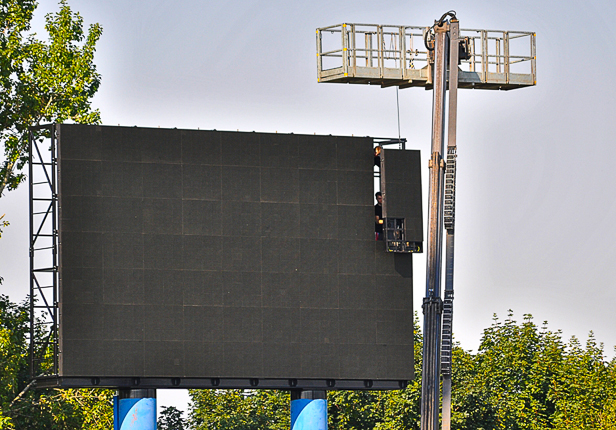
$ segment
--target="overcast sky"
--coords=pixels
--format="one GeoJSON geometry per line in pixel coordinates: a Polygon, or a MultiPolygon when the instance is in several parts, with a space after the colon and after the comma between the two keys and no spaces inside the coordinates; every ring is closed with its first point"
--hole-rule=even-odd
{"type": "MultiPolygon", "coordinates": [[[[454,334],[464,349],[477,349],[483,328],[490,326],[494,312],[504,319],[511,308],[519,321],[526,312],[532,314],[538,324],[547,319],[550,329],[562,329],[565,339],[574,334],[584,341],[591,329],[612,358],[616,338],[616,263],[616,205],[612,188],[616,178],[616,129],[615,86],[616,54],[608,13],[613,9],[608,1],[575,2],[498,0],[451,2],[366,1],[331,0],[327,2],[154,0],[69,0],[72,9],[81,13],[87,23],[98,22],[104,27],[95,60],[103,82],[93,104],[102,111],[103,124],[272,132],[398,137],[395,88],[316,83],[315,28],[346,22],[428,26],[449,9],[455,9],[462,28],[533,31],[537,33],[537,86],[508,92],[461,90],[458,96],[458,154],[454,334]]],[[[27,185],[0,198],[0,211],[11,223],[0,240],[0,276],[6,278],[1,290],[17,302],[28,292],[28,207],[27,185]]],[[[415,88],[400,90],[401,136],[408,139],[410,148],[421,149],[424,183],[427,187],[427,167],[430,151],[432,93],[415,88]]],[[[425,257],[415,257],[415,310],[419,311],[425,291],[425,257]]],[[[43,14],[58,9],[55,1],[41,0],[34,28],[42,36],[43,14]]]]}

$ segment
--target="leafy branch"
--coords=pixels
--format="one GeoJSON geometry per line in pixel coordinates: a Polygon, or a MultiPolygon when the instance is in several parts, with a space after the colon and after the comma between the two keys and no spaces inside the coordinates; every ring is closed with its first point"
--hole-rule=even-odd
{"type": "Polygon", "coordinates": [[[4,147],[4,160],[0,165],[0,197],[5,189],[13,190],[26,178],[21,171],[28,160],[28,128],[46,122],[62,123],[68,121],[87,124],[100,123],[100,111],[91,108],[91,99],[99,88],[101,79],[93,62],[96,44],[102,33],[102,27],[98,24],[91,24],[86,34],[83,28],[83,18],[77,13],[73,13],[65,0],[60,0],[60,11],[46,15],[46,30],[50,39],[45,43],[27,34],[36,4],[35,0],[6,0],[0,4],[0,56],[0,142],[4,147]]]}

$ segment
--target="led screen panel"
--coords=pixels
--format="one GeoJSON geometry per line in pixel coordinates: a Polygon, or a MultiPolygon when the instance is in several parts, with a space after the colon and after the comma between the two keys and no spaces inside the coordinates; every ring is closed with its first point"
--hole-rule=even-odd
{"type": "Polygon", "coordinates": [[[383,154],[384,162],[382,167],[384,171],[381,187],[386,191],[383,203],[384,213],[388,217],[405,219],[405,228],[406,240],[419,243],[423,242],[422,192],[421,187],[420,154],[419,150],[406,150],[384,149],[383,154]]]}
{"type": "Polygon", "coordinates": [[[386,253],[382,242],[374,241],[373,143],[371,138],[71,125],[60,125],[58,134],[60,221],[60,376],[64,378],[133,378],[169,380],[285,380],[327,380],[329,385],[347,381],[407,381],[413,378],[412,256],[386,253]]]}

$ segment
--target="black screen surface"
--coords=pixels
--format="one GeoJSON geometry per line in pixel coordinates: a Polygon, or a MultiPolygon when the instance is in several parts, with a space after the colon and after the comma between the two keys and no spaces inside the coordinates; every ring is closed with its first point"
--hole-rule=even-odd
{"type": "Polygon", "coordinates": [[[422,192],[421,187],[420,154],[419,150],[406,150],[384,149],[383,154],[385,160],[383,164],[384,170],[382,188],[386,190],[386,196],[383,203],[387,217],[406,219],[405,231],[407,240],[413,242],[423,242],[422,192]]]}
{"type": "Polygon", "coordinates": [[[334,380],[411,380],[413,375],[412,255],[386,254],[383,243],[374,240],[373,142],[370,138],[70,125],[59,125],[60,271],[60,377],[279,378],[324,378],[334,380]]]}

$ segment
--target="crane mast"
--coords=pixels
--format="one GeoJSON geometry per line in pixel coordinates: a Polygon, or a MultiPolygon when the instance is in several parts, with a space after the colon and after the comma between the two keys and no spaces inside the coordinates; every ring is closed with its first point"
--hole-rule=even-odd
{"type": "Polygon", "coordinates": [[[438,430],[441,405],[441,377],[442,381],[442,430],[449,430],[451,419],[452,337],[454,281],[455,203],[457,146],[456,139],[457,117],[457,89],[462,88],[508,90],[536,85],[535,33],[485,30],[461,30],[455,12],[449,10],[429,28],[405,26],[391,26],[360,24],[345,24],[317,29],[317,70],[319,82],[373,84],[383,87],[396,86],[403,88],[418,86],[433,90],[433,104],[431,148],[429,167],[428,237],[426,251],[426,291],[422,306],[424,317],[421,414],[421,430],[438,430]],[[328,50],[323,48],[323,32],[341,35],[341,48],[328,50]],[[528,39],[527,52],[512,53],[512,42],[528,39]],[[445,286],[443,296],[441,290],[443,240],[445,244],[445,286]],[[418,37],[424,40],[427,51],[419,50],[413,42],[418,37]],[[342,59],[342,64],[326,65],[326,61],[342,59]],[[385,40],[389,35],[391,44],[387,50],[385,40]],[[519,64],[527,65],[527,69],[519,70],[519,64]],[[375,37],[377,47],[372,46],[375,37]]]}

